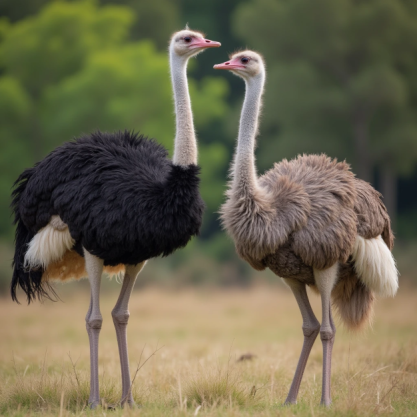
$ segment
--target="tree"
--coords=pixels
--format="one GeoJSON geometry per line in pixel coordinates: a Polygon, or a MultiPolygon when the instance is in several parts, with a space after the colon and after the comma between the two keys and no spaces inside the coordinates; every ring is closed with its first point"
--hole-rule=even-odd
{"type": "MultiPolygon", "coordinates": [[[[297,152],[326,152],[333,156],[345,157],[352,162],[359,177],[372,182],[375,169],[380,173],[381,186],[389,212],[394,219],[396,214],[396,185],[398,176],[410,174],[417,161],[417,87],[415,76],[417,69],[417,45],[414,41],[417,35],[417,4],[410,0],[342,0],[335,2],[331,0],[297,0],[291,1],[253,0],[238,6],[233,21],[233,32],[252,45],[256,45],[265,54],[270,73],[270,83],[267,90],[264,128],[270,140],[278,134],[279,142],[274,148],[283,156],[292,156],[297,152]]],[[[268,159],[267,155],[262,155],[263,162],[268,159]]]]}
{"type": "Polygon", "coordinates": [[[131,40],[136,40],[151,39],[160,50],[166,50],[168,45],[168,40],[172,33],[181,29],[180,18],[179,13],[178,0],[158,0],[148,1],[126,0],[100,0],[100,4],[122,4],[128,7],[135,12],[136,18],[130,33],[131,40]]]}
{"type": "Polygon", "coordinates": [[[32,162],[25,148],[26,144],[24,138],[27,137],[30,128],[27,126],[26,122],[32,111],[33,105],[30,98],[17,80],[9,76],[0,77],[0,188],[0,234],[11,239],[11,223],[12,219],[9,210],[11,186],[21,171],[32,162]]]}
{"type": "Polygon", "coordinates": [[[44,5],[51,0],[0,0],[0,16],[7,16],[10,21],[14,22],[26,17],[30,15],[36,14],[44,5]]]}
{"type": "Polygon", "coordinates": [[[25,19],[14,24],[9,27],[0,46],[0,61],[6,74],[13,74],[34,103],[32,114],[27,118],[31,125],[31,140],[33,159],[38,161],[44,154],[45,149],[44,136],[39,121],[38,109],[43,94],[49,87],[58,83],[63,79],[81,70],[92,51],[99,49],[108,49],[119,45],[127,38],[129,27],[133,20],[133,16],[127,8],[111,6],[99,9],[92,2],[76,2],[72,3],[54,2],[41,11],[39,15],[25,19]]]}

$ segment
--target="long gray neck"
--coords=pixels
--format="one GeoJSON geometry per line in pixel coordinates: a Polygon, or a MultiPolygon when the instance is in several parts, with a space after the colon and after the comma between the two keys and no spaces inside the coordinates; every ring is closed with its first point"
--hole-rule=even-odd
{"type": "Polygon", "coordinates": [[[254,77],[246,80],[246,90],[245,97],[241,113],[237,148],[235,155],[233,178],[233,187],[244,188],[250,191],[254,191],[257,186],[257,177],[254,152],[255,150],[255,141],[258,130],[258,123],[265,77],[263,72],[254,77]]]}
{"type": "Polygon", "coordinates": [[[172,51],[170,53],[170,64],[175,106],[176,122],[176,133],[174,147],[173,163],[176,165],[187,166],[191,164],[197,164],[197,146],[194,128],[193,119],[186,72],[187,68],[188,59],[180,57],[172,51]]]}

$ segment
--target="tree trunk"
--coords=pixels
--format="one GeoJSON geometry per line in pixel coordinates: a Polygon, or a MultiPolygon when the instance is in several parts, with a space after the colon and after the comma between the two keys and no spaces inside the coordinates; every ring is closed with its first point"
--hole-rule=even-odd
{"type": "Polygon", "coordinates": [[[356,173],[358,177],[370,183],[373,183],[373,162],[370,153],[369,148],[368,127],[367,118],[364,111],[359,111],[354,115],[353,122],[353,128],[354,144],[356,167],[356,173]]]}
{"type": "Polygon", "coordinates": [[[381,170],[381,191],[383,195],[384,199],[384,203],[390,216],[392,229],[395,231],[396,226],[397,208],[397,187],[398,183],[397,181],[397,177],[393,170],[389,166],[384,166],[381,170]]]}

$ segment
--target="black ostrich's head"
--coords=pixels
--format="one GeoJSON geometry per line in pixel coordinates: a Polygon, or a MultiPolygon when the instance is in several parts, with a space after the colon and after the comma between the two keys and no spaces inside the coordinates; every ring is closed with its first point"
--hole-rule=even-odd
{"type": "Polygon", "coordinates": [[[170,46],[170,50],[180,57],[189,58],[196,55],[201,52],[208,48],[219,47],[221,46],[221,43],[207,39],[205,38],[204,34],[199,32],[190,30],[189,29],[185,29],[178,32],[174,33],[171,39],[170,46]]]}

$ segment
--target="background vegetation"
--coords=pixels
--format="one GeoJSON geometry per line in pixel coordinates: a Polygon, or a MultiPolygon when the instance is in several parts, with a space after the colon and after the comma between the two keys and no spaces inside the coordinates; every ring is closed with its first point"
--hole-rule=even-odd
{"type": "Polygon", "coordinates": [[[260,173],[270,167],[272,162],[304,152],[323,152],[351,163],[358,176],[372,183],[383,192],[400,246],[408,249],[417,235],[417,72],[417,6],[413,0],[339,0],[296,1],[268,0],[227,1],[155,0],[148,2],[129,0],[81,0],[77,1],[25,0],[3,0],[0,4],[0,209],[1,290],[7,287],[13,235],[9,206],[11,186],[20,172],[42,158],[55,147],[76,136],[96,130],[134,129],[156,138],[172,151],[174,127],[172,98],[166,50],[171,33],[189,23],[191,27],[207,32],[208,37],[222,42],[223,47],[201,55],[190,64],[190,87],[199,141],[200,163],[202,167],[202,191],[207,207],[202,235],[184,252],[167,261],[169,270],[175,269],[185,262],[190,263],[181,281],[245,282],[250,278],[246,269],[235,257],[233,246],[220,230],[217,212],[222,201],[237,130],[237,122],[244,91],[243,82],[228,74],[214,72],[213,64],[225,60],[228,53],[242,46],[252,47],[265,55],[268,68],[268,81],[257,158],[260,173]],[[204,269],[209,265],[217,272],[208,276],[204,269]]]}

